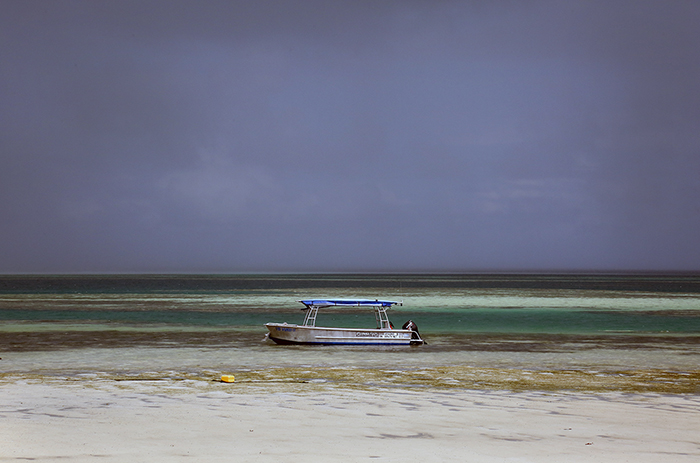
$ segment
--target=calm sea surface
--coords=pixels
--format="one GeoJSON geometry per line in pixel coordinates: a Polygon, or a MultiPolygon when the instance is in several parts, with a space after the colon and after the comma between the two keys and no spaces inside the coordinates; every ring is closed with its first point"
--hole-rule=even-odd
{"type": "MultiPolygon", "coordinates": [[[[215,378],[224,373],[236,373],[237,381],[307,381],[372,384],[422,385],[443,387],[552,389],[585,387],[605,389],[700,393],[700,275],[376,275],[296,275],[0,276],[0,371],[4,378],[95,378],[107,380],[170,378],[215,378]],[[395,327],[414,319],[428,344],[420,347],[359,347],[279,346],[263,341],[266,322],[302,323],[301,298],[390,298],[404,303],[389,312],[395,327]]],[[[375,327],[373,313],[359,309],[332,309],[319,314],[317,326],[375,327]]]]}

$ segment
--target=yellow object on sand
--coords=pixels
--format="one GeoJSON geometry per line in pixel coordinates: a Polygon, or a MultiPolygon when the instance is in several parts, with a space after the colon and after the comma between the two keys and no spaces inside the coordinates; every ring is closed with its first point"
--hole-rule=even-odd
{"type": "Polygon", "coordinates": [[[234,375],[225,375],[221,376],[221,381],[224,382],[229,383],[233,383],[235,380],[234,375]]]}

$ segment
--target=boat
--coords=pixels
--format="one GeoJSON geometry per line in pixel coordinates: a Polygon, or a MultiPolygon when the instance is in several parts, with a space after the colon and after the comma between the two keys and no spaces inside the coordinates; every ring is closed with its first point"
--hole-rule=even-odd
{"type": "Polygon", "coordinates": [[[304,305],[305,317],[302,325],[283,323],[268,323],[264,325],[269,331],[266,337],[278,344],[352,345],[423,345],[424,341],[419,334],[417,326],[412,320],[407,321],[400,329],[394,329],[387,315],[387,310],[396,305],[402,305],[402,302],[374,299],[312,299],[298,301],[304,305]],[[316,327],[316,320],[319,309],[325,309],[331,307],[367,307],[373,309],[378,327],[365,329],[332,327],[316,327]]]}

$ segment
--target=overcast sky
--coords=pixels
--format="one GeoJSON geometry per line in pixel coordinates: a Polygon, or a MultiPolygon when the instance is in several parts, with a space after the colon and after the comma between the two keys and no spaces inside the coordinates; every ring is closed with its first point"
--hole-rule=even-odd
{"type": "Polygon", "coordinates": [[[53,1],[1,0],[0,27],[0,273],[120,272],[654,270],[700,270],[700,1],[360,1],[140,1],[53,1]]]}

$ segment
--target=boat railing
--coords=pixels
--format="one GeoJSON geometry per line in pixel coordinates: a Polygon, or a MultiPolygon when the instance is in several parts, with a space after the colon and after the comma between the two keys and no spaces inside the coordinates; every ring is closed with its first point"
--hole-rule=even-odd
{"type": "Polygon", "coordinates": [[[377,324],[377,329],[391,329],[391,326],[386,309],[382,306],[375,306],[375,316],[377,324]]]}
{"type": "Polygon", "coordinates": [[[315,325],[316,320],[318,312],[318,307],[316,306],[308,306],[303,323],[303,326],[309,326],[314,327],[315,325]]]}

